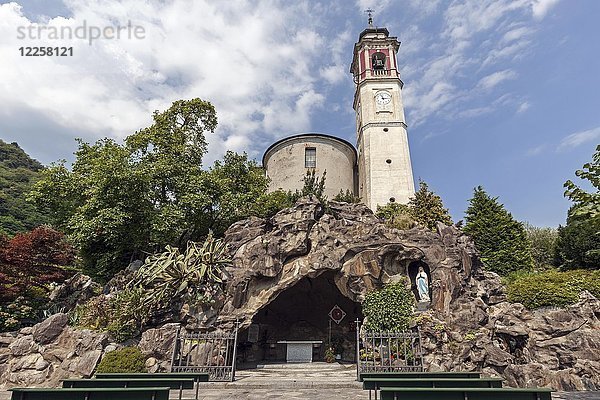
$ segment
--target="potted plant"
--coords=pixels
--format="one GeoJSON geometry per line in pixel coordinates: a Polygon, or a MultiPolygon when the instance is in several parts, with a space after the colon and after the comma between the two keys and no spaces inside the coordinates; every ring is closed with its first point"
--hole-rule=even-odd
{"type": "Polygon", "coordinates": [[[332,347],[328,347],[325,352],[325,357],[324,355],[325,362],[330,363],[336,362],[335,361],[335,355],[334,350],[332,347]]]}

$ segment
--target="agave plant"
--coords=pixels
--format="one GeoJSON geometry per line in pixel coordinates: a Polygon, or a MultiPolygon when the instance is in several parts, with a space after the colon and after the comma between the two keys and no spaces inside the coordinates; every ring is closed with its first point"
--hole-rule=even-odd
{"type": "Polygon", "coordinates": [[[166,251],[149,256],[130,283],[131,287],[142,287],[146,289],[146,302],[155,304],[169,302],[174,299],[184,299],[195,303],[202,302],[205,298],[206,292],[216,285],[222,283],[222,276],[227,266],[232,263],[228,256],[227,245],[220,239],[215,239],[211,233],[202,244],[190,241],[185,252],[181,253],[177,247],[166,246],[166,251]]]}

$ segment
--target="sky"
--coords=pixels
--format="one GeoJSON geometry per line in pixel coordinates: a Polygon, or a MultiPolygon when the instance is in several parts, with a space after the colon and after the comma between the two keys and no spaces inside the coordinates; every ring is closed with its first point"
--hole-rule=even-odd
{"type": "Polygon", "coordinates": [[[352,103],[355,86],[349,71],[353,46],[368,22],[364,10],[372,7],[375,26],[387,28],[402,43],[398,55],[414,176],[439,194],[455,220],[462,219],[474,187],[482,185],[491,196],[496,196],[517,219],[542,227],[563,225],[570,202],[563,197],[563,182],[575,178],[574,172],[590,161],[600,137],[600,0],[389,0],[285,1],[21,0],[0,2],[0,139],[18,142],[30,155],[45,164],[61,159],[73,160],[77,136],[89,142],[108,136],[119,140],[151,123],[152,111],[166,109],[175,100],[199,97],[216,105],[219,123],[216,133],[208,135],[209,147],[205,167],[221,157],[226,150],[243,151],[258,160],[272,141],[300,132],[328,133],[356,143],[355,121],[352,103]],[[73,56],[25,57],[18,48],[30,46],[73,47],[73,56]],[[121,38],[102,37],[90,40],[91,28],[123,28],[121,38]],[[80,26],[86,38],[50,37],[50,29],[68,28],[74,31],[80,26]]]}

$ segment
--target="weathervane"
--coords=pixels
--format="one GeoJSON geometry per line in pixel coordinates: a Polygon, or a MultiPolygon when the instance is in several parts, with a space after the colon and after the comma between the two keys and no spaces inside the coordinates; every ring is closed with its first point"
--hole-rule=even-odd
{"type": "Polygon", "coordinates": [[[375,11],[369,8],[364,11],[364,12],[368,14],[368,23],[369,27],[373,28],[373,21],[372,14],[375,11]]]}

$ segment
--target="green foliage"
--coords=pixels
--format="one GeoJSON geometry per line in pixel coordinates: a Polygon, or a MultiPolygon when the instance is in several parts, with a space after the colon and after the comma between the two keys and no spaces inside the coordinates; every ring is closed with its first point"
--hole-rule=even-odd
{"type": "Polygon", "coordinates": [[[290,193],[291,201],[293,205],[299,198],[306,196],[312,196],[316,197],[319,202],[324,205],[327,205],[327,196],[324,194],[326,177],[326,172],[325,170],[320,178],[316,175],[315,169],[308,169],[304,178],[304,183],[303,187],[301,191],[297,190],[293,193],[290,193]]]}
{"type": "Polygon", "coordinates": [[[99,331],[108,331],[118,342],[122,342],[138,335],[150,316],[150,308],[146,305],[144,301],[146,293],[142,288],[129,288],[112,294],[108,296],[103,295],[95,297],[83,304],[78,305],[71,313],[71,324],[79,327],[99,331]]]}
{"type": "Polygon", "coordinates": [[[558,228],[558,237],[556,243],[556,263],[563,269],[572,269],[583,268],[596,269],[600,268],[600,218],[591,218],[583,217],[572,209],[569,213],[566,226],[558,228]]]}
{"type": "Polygon", "coordinates": [[[565,195],[577,206],[569,212],[573,217],[577,217],[595,219],[600,219],[600,145],[597,145],[596,151],[592,157],[592,162],[584,164],[582,169],[576,171],[575,175],[580,178],[589,182],[595,190],[595,192],[589,193],[575,184],[570,179],[563,185],[566,188],[565,195]]]}
{"type": "Polygon", "coordinates": [[[292,201],[291,195],[287,192],[281,190],[277,190],[269,193],[265,193],[260,196],[256,202],[256,216],[264,218],[269,218],[275,215],[276,213],[285,208],[288,208],[294,205],[292,201]]]}
{"type": "Polygon", "coordinates": [[[542,227],[536,227],[526,223],[524,226],[527,233],[527,236],[531,244],[531,249],[535,270],[540,271],[552,267],[555,261],[555,250],[558,237],[558,229],[542,227]]]}
{"type": "Polygon", "coordinates": [[[16,331],[23,326],[31,325],[37,321],[37,310],[41,303],[34,298],[26,297],[22,295],[11,301],[0,303],[0,332],[16,331]]]}
{"type": "Polygon", "coordinates": [[[334,201],[350,203],[356,204],[361,202],[361,199],[348,189],[347,189],[345,193],[341,188],[340,191],[333,199],[334,201]]]}
{"type": "Polygon", "coordinates": [[[253,216],[266,216],[274,214],[288,204],[287,200],[282,198],[281,192],[267,194],[268,180],[263,171],[255,161],[249,160],[246,154],[237,154],[228,150],[222,161],[217,160],[209,170],[195,177],[192,185],[195,189],[187,193],[183,200],[185,205],[184,210],[190,210],[187,214],[189,219],[195,221],[193,228],[186,237],[191,240],[195,240],[211,231],[217,236],[221,236],[232,223],[253,216]]]}
{"type": "Polygon", "coordinates": [[[333,349],[334,348],[328,347],[325,352],[324,358],[326,363],[331,363],[335,362],[335,353],[333,349]]]}
{"type": "Polygon", "coordinates": [[[384,220],[386,225],[393,228],[404,230],[410,229],[416,225],[416,222],[413,217],[410,209],[408,205],[397,203],[388,203],[386,206],[377,206],[376,216],[384,220]]]}
{"type": "Polygon", "coordinates": [[[579,295],[582,290],[589,290],[595,297],[600,297],[600,270],[591,271],[589,270],[574,270],[562,272],[554,269],[537,273],[523,274],[511,277],[512,279],[507,280],[507,292],[509,301],[521,303],[528,308],[533,309],[546,306],[565,306],[577,302],[579,295]]]}
{"type": "Polygon", "coordinates": [[[490,197],[481,186],[474,189],[474,195],[466,212],[465,218],[466,222],[463,231],[474,239],[477,248],[481,254],[481,258],[485,266],[490,270],[503,275],[519,270],[532,270],[533,264],[529,241],[523,224],[515,220],[512,216],[497,199],[490,197]]]}
{"type": "Polygon", "coordinates": [[[222,276],[225,272],[225,268],[231,264],[225,242],[210,235],[203,243],[189,242],[186,251],[181,253],[178,248],[167,246],[166,251],[149,256],[144,263],[122,290],[92,298],[87,302],[78,306],[71,314],[71,323],[76,326],[99,331],[108,331],[116,340],[121,342],[137,336],[154,315],[172,310],[176,304],[180,306],[184,301],[193,307],[208,303],[213,300],[214,296],[222,291],[222,276]]]}
{"type": "Polygon", "coordinates": [[[203,304],[211,301],[214,293],[220,288],[222,274],[225,272],[225,268],[231,264],[226,245],[221,239],[216,239],[210,234],[202,245],[189,241],[185,252],[181,253],[178,248],[167,246],[165,252],[152,255],[147,258],[143,266],[139,269],[128,287],[132,288],[139,287],[144,289],[144,302],[152,307],[157,304],[166,305],[175,300],[182,300],[193,305],[203,304]]]}
{"type": "Polygon", "coordinates": [[[98,365],[95,373],[143,373],[147,372],[145,365],[146,359],[141,352],[139,348],[135,347],[125,347],[123,348],[106,353],[98,365]]]}
{"type": "Polygon", "coordinates": [[[122,146],[109,138],[90,144],[81,142],[71,171],[61,162],[45,170],[42,178],[36,185],[31,197],[38,207],[51,210],[54,222],[67,232],[77,246],[86,272],[100,280],[106,280],[134,259],[156,251],[166,245],[180,245],[188,240],[198,240],[212,229],[220,235],[231,222],[259,212],[253,208],[257,198],[266,192],[267,180],[256,164],[248,161],[246,155],[228,154],[208,171],[202,170],[202,158],[206,151],[205,133],[216,129],[216,114],[212,104],[198,99],[175,101],[167,111],[154,113],[152,125],[129,136],[122,146]]]}
{"type": "Polygon", "coordinates": [[[436,231],[436,222],[441,222],[447,225],[452,225],[452,220],[446,208],[445,209],[441,197],[429,190],[428,186],[424,181],[420,180],[419,183],[419,189],[411,199],[409,199],[409,207],[411,215],[415,221],[431,230],[436,231]]]}
{"type": "Polygon", "coordinates": [[[413,295],[403,282],[387,284],[381,289],[373,291],[367,294],[362,305],[363,309],[363,313],[366,318],[365,327],[367,331],[374,332],[382,331],[397,332],[403,331],[407,329],[412,317],[412,311],[414,300],[413,295]]]}
{"type": "Polygon", "coordinates": [[[15,143],[6,143],[0,139],[0,234],[12,236],[20,232],[28,231],[39,225],[50,222],[45,210],[36,210],[34,206],[26,201],[25,196],[32,188],[38,178],[43,167],[38,161],[32,159],[15,143]]]}
{"type": "Polygon", "coordinates": [[[582,169],[575,172],[576,176],[589,182],[595,190],[594,192],[587,192],[569,180],[564,185],[566,189],[565,196],[574,202],[568,214],[566,227],[559,227],[556,249],[556,261],[563,269],[584,268],[600,268],[600,145],[598,145],[590,163],[584,164],[582,169]]]}
{"type": "Polygon", "coordinates": [[[385,220],[386,224],[391,227],[404,230],[412,228],[418,223],[434,231],[436,230],[436,223],[441,222],[447,225],[451,225],[452,221],[447,209],[443,205],[442,199],[433,192],[429,190],[428,185],[423,181],[419,181],[419,189],[409,201],[407,205],[396,203],[389,203],[386,205],[377,207],[376,215],[385,220]]]}

